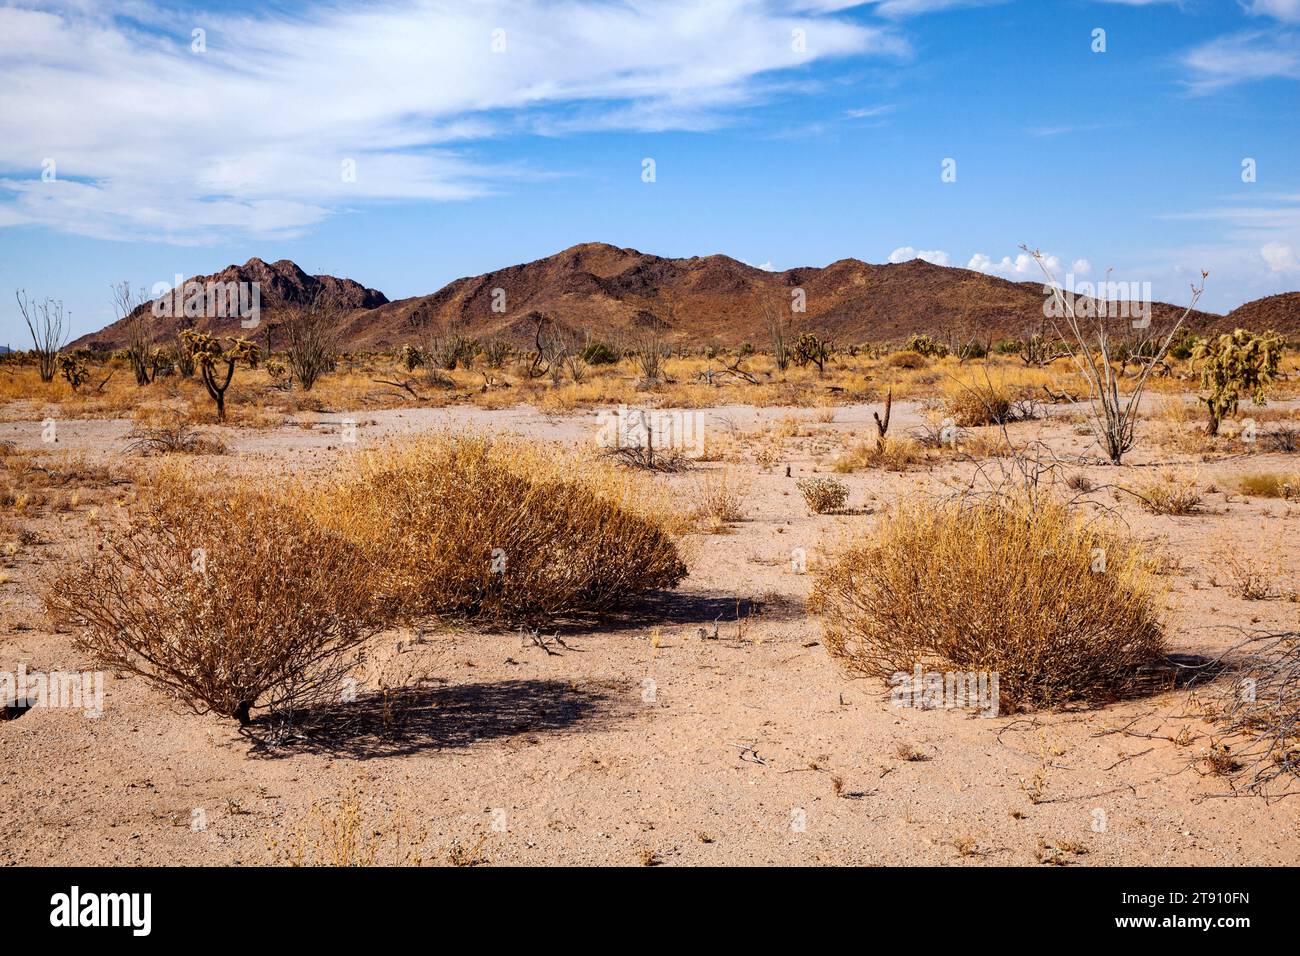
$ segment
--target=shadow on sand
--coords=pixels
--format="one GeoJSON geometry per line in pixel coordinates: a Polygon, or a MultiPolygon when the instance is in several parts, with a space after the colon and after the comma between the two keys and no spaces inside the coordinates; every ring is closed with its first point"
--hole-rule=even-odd
{"type": "Polygon", "coordinates": [[[270,714],[259,718],[244,732],[256,756],[272,759],[303,753],[326,754],[342,758],[365,759],[408,755],[427,750],[459,749],[498,739],[611,727],[631,709],[636,699],[631,689],[622,694],[607,686],[578,687],[568,682],[548,680],[504,680],[491,682],[404,688],[358,694],[356,701],[298,709],[291,717],[270,714]]]}

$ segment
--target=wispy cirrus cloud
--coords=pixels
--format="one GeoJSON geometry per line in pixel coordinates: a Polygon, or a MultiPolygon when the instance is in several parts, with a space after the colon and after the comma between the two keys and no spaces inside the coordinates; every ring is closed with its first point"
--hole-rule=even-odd
{"type": "Polygon", "coordinates": [[[1246,82],[1277,78],[1300,79],[1300,36],[1286,31],[1248,31],[1214,39],[1187,52],[1181,60],[1191,73],[1186,85],[1193,94],[1207,94],[1229,86],[1246,82]]]}
{"type": "Polygon", "coordinates": [[[543,0],[489,0],[471,5],[443,0],[394,0],[353,8],[307,6],[275,13],[187,15],[140,0],[115,5],[35,4],[0,9],[0,81],[7,93],[0,139],[0,224],[38,223],[78,235],[201,243],[215,229],[261,237],[297,234],[335,212],[364,203],[407,200],[446,201],[481,196],[518,177],[540,174],[519,162],[482,160],[476,144],[510,133],[562,134],[584,130],[710,129],[726,124],[739,110],[778,95],[799,95],[780,79],[814,62],[840,57],[905,57],[908,45],[891,30],[767,0],[723,0],[715,3],[570,0],[561,12],[543,0]],[[54,178],[40,178],[44,161],[53,160],[54,178]]]}

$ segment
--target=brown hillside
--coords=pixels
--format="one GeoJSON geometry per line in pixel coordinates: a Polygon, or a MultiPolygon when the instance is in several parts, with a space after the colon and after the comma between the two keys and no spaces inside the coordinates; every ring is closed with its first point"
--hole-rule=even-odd
{"type": "MultiPolygon", "coordinates": [[[[542,313],[562,327],[613,343],[629,342],[655,329],[669,342],[733,346],[748,341],[761,348],[767,340],[764,312],[787,316],[793,290],[804,289],[807,312],[795,316],[797,323],[842,343],[898,342],[915,332],[996,339],[1019,337],[1040,326],[1044,297],[1039,283],[1017,283],[965,269],[938,266],[919,260],[879,266],[848,258],[827,265],[769,273],[723,255],[670,259],[600,243],[586,243],[536,261],[454,281],[432,294],[389,302],[381,294],[349,280],[307,275],[289,261],[266,264],[256,259],[209,278],[261,280],[276,292],[296,302],[326,287],[342,289],[356,309],[347,317],[347,343],[351,348],[389,348],[415,341],[427,332],[502,338],[519,345],[532,341],[534,313],[542,313]],[[504,311],[493,311],[497,290],[504,292],[504,311]]],[[[1228,317],[1197,311],[1188,320],[1195,329],[1218,329],[1239,320],[1250,326],[1265,325],[1300,335],[1300,292],[1246,304],[1228,317]]],[[[117,344],[121,334],[118,323],[77,343],[117,344]]],[[[1180,315],[1183,307],[1155,303],[1155,320],[1180,315]]],[[[218,329],[223,335],[239,332],[238,320],[226,320],[218,329]]],[[[274,310],[263,307],[264,320],[274,322],[274,310]]]]}
{"type": "Polygon", "coordinates": [[[1256,331],[1276,330],[1283,333],[1293,340],[1300,337],[1300,291],[1292,291],[1262,298],[1246,303],[1229,313],[1225,318],[1225,329],[1244,328],[1256,331]]]}
{"type": "MultiPolygon", "coordinates": [[[[306,305],[323,293],[333,293],[343,305],[366,312],[389,301],[381,292],[364,287],[352,280],[325,275],[310,276],[288,259],[269,264],[258,258],[253,258],[241,266],[232,265],[213,275],[192,277],[185,282],[205,287],[211,282],[256,282],[260,284],[263,320],[274,321],[275,303],[282,302],[297,305],[306,305]]],[[[82,347],[112,350],[126,345],[126,325],[136,316],[153,308],[151,302],[143,305],[126,318],[113,323],[98,332],[84,336],[71,344],[72,348],[82,347]]],[[[244,329],[236,315],[216,318],[201,317],[193,321],[194,327],[224,336],[233,335],[262,336],[266,328],[244,329]]],[[[182,318],[166,316],[155,319],[155,338],[160,341],[172,338],[186,321],[182,318]]]]}

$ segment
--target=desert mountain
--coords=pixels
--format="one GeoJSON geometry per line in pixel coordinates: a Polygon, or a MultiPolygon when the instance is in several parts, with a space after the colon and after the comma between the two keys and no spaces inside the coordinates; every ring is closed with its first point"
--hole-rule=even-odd
{"type": "Polygon", "coordinates": [[[387,303],[388,299],[379,291],[367,288],[352,280],[326,275],[309,275],[290,260],[280,260],[269,264],[258,258],[253,258],[241,266],[232,265],[213,275],[191,277],[181,284],[181,296],[170,295],[142,304],[127,317],[71,343],[71,347],[113,349],[126,345],[126,326],[140,314],[151,314],[155,341],[169,340],[182,327],[188,325],[224,336],[233,335],[260,336],[265,330],[243,328],[239,311],[220,309],[221,315],[205,314],[186,319],[184,305],[187,288],[209,289],[217,284],[247,284],[250,290],[244,301],[251,302],[251,285],[257,283],[262,318],[273,322],[277,311],[285,305],[300,306],[308,305],[324,294],[330,296],[349,312],[367,311],[387,303]],[[155,304],[160,304],[166,308],[155,309],[155,304]]]}
{"type": "MultiPolygon", "coordinates": [[[[788,316],[792,294],[802,288],[807,308],[796,323],[842,343],[901,341],[914,332],[996,339],[1019,337],[1040,327],[1044,297],[1040,283],[1013,282],[966,269],[938,266],[919,260],[879,266],[848,258],[827,265],[768,272],[723,255],[673,259],[601,243],[586,243],[536,261],[455,280],[432,294],[395,301],[350,280],[307,275],[290,261],[267,264],[257,259],[206,278],[263,282],[263,321],[275,322],[274,308],[266,305],[279,297],[291,302],[306,301],[328,288],[354,309],[343,319],[349,348],[393,348],[430,334],[502,338],[521,346],[532,341],[535,313],[551,318],[559,328],[611,342],[628,342],[653,331],[669,342],[732,346],[748,341],[761,348],[767,340],[765,315],[788,316]]],[[[1255,328],[1271,327],[1293,336],[1300,333],[1300,293],[1287,293],[1243,305],[1228,316],[1196,311],[1188,319],[1195,330],[1215,330],[1240,324],[1255,328]]],[[[76,344],[120,344],[120,321],[76,344]]],[[[239,332],[238,319],[202,320],[197,324],[228,334],[239,332]]],[[[1154,321],[1181,314],[1182,306],[1154,303],[1154,321]]]]}

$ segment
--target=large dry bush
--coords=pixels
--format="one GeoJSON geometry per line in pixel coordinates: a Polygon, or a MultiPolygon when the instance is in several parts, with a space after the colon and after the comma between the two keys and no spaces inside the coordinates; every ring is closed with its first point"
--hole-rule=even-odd
{"type": "Polygon", "coordinates": [[[284,708],[340,689],[348,651],[382,626],[388,614],[371,583],[371,570],[364,551],[287,502],[239,488],[208,492],[184,483],[162,482],[146,493],[124,527],[104,532],[96,545],[51,575],[43,601],[54,622],[73,631],[75,643],[101,666],[137,673],[200,712],[210,711],[248,723],[252,707],[284,708]]]}
{"type": "Polygon", "coordinates": [[[648,589],[673,587],[686,573],[673,539],[660,523],[615,500],[624,492],[616,485],[588,487],[571,467],[567,479],[516,443],[477,436],[439,436],[412,444],[370,452],[358,461],[355,472],[315,492],[312,499],[321,521],[369,549],[383,566],[384,587],[406,615],[477,619],[486,623],[538,625],[589,616],[624,605],[648,589]]]}
{"type": "Polygon", "coordinates": [[[1153,579],[1136,542],[1119,532],[1086,520],[1059,502],[1041,498],[1035,503],[990,499],[964,503],[914,503],[887,515],[865,540],[847,549],[818,575],[810,605],[823,618],[826,648],[852,671],[885,678],[921,665],[960,670],[997,672],[1003,702],[1009,706],[1050,706],[1073,700],[1101,700],[1121,696],[1132,686],[1136,670],[1162,655],[1164,647],[1153,579]]]}

